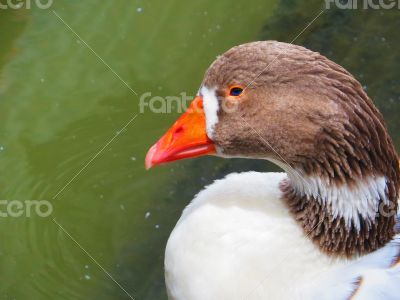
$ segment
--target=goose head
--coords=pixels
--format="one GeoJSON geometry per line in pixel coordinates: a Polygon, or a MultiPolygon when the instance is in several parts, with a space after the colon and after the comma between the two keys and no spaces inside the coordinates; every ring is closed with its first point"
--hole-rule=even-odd
{"type": "Polygon", "coordinates": [[[147,167],[179,159],[207,154],[214,154],[222,156],[236,156],[250,158],[263,158],[292,163],[315,154],[320,151],[315,141],[316,136],[326,127],[335,125],[326,123],[331,120],[339,125],[346,116],[335,97],[331,97],[326,91],[327,81],[333,81],[340,75],[346,79],[347,74],[338,74],[336,69],[329,67],[318,54],[297,46],[274,42],[256,42],[235,47],[216,59],[207,71],[196,98],[188,110],[156,145],[152,147],[146,159],[147,167]]]}
{"type": "Polygon", "coordinates": [[[336,178],[343,181],[365,173],[378,172],[386,172],[384,165],[396,162],[396,154],[382,117],[355,78],[343,68],[318,53],[296,45],[269,41],[263,41],[241,45],[233,48],[217,58],[206,72],[197,96],[189,108],[170,129],[149,151],[146,158],[146,166],[148,167],[180,159],[209,154],[227,157],[259,158],[272,160],[286,169],[295,167],[306,173],[316,172],[320,175],[336,178]]]}

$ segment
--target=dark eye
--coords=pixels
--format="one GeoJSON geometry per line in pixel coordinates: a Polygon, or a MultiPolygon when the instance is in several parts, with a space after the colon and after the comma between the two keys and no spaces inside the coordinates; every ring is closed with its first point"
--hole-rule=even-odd
{"type": "Polygon", "coordinates": [[[237,87],[237,86],[235,87],[231,87],[229,93],[230,96],[240,96],[242,94],[243,90],[241,87],[237,87]]]}

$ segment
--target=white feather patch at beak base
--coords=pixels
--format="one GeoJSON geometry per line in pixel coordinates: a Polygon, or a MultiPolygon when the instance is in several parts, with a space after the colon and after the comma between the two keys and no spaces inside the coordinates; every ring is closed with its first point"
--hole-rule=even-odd
{"type": "Polygon", "coordinates": [[[203,98],[203,102],[204,110],[206,118],[206,128],[207,134],[210,139],[212,139],[214,135],[214,131],[215,127],[218,122],[218,118],[219,104],[218,99],[216,95],[216,89],[214,88],[209,88],[205,86],[204,86],[200,88],[200,94],[203,98]]]}

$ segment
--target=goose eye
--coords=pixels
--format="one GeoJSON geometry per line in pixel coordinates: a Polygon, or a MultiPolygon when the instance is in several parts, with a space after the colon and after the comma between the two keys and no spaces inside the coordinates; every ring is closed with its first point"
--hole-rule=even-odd
{"type": "Polygon", "coordinates": [[[241,95],[243,91],[243,88],[236,86],[232,87],[231,86],[229,93],[230,96],[232,96],[236,97],[241,95]]]}

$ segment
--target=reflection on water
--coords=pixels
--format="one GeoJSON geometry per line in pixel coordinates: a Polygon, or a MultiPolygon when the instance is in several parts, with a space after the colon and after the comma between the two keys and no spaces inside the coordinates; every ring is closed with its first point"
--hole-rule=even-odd
{"type": "MultiPolygon", "coordinates": [[[[0,165],[2,169],[0,199],[45,199],[51,201],[54,211],[50,218],[0,218],[0,272],[1,276],[0,299],[129,299],[126,293],[98,266],[97,262],[136,299],[166,299],[163,277],[163,253],[166,240],[182,209],[202,186],[232,171],[275,169],[271,165],[254,161],[205,158],[173,164],[147,172],[143,168],[143,160],[147,149],[169,126],[178,114],[140,114],[125,129],[120,131],[138,112],[138,96],[146,92],[162,96],[178,95],[182,92],[192,95],[196,92],[204,71],[217,55],[234,45],[257,39],[276,39],[290,42],[321,9],[321,3],[316,0],[304,2],[266,0],[246,1],[213,1],[189,2],[181,0],[159,1],[121,0],[100,2],[89,0],[83,2],[60,0],[48,10],[0,10],[0,165]]],[[[326,11],[296,42],[326,55],[346,67],[360,79],[385,116],[397,146],[400,146],[399,123],[400,102],[399,61],[396,56],[400,41],[398,32],[392,29],[399,27],[398,11],[326,11]]]]}

